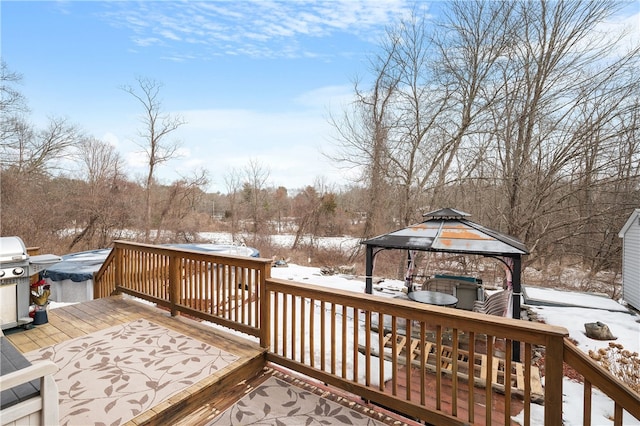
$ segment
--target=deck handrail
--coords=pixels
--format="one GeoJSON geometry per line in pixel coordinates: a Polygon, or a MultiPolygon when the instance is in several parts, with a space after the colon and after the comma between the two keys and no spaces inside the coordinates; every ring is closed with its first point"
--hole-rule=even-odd
{"type": "Polygon", "coordinates": [[[115,257],[115,251],[111,250],[105,259],[98,271],[94,272],[93,277],[93,298],[95,299],[107,297],[116,291],[116,287],[115,272],[116,268],[113,260],[115,257]]]}
{"type": "MultiPolygon", "coordinates": [[[[265,339],[271,343],[267,356],[268,360],[361,396],[367,399],[431,423],[456,425],[483,421],[491,425],[492,410],[486,411],[482,420],[475,415],[474,386],[478,380],[461,380],[463,376],[470,377],[477,365],[465,362],[463,358],[475,359],[481,351],[477,340],[485,335],[487,364],[491,367],[497,360],[498,342],[504,343],[504,372],[512,371],[516,363],[511,361],[513,342],[522,342],[524,349],[524,404],[527,408],[531,401],[531,360],[533,347],[543,346],[548,354],[560,354],[546,357],[544,400],[545,424],[562,424],[562,362],[563,340],[569,334],[565,328],[416,303],[411,301],[357,293],[272,278],[265,283],[271,300],[268,313],[271,335],[265,339]],[[419,367],[410,370],[397,362],[399,353],[412,354],[415,348],[433,348],[433,353],[429,354],[426,349],[416,356],[419,367]],[[408,391],[403,395],[399,388],[411,389],[411,375],[419,378],[422,388],[415,395],[408,391]],[[426,387],[436,388],[435,406],[430,406],[426,400],[426,387]],[[391,366],[387,366],[379,355],[387,351],[392,355],[391,366]],[[364,365],[359,364],[359,342],[364,341],[364,365]],[[401,341],[400,346],[387,347],[384,335],[390,335],[392,342],[401,341]],[[445,385],[441,378],[447,369],[453,383],[445,385]],[[435,358],[434,374],[425,367],[431,357],[435,358]],[[377,333],[373,338],[369,331],[377,318],[377,333]],[[458,403],[462,391],[469,397],[466,403],[458,403]],[[466,336],[468,347],[462,357],[462,341],[466,336]],[[447,338],[450,342],[451,354],[446,354],[444,348],[447,338]],[[309,357],[303,352],[305,345],[311,346],[309,357]],[[452,395],[448,401],[445,392],[449,385],[452,395]],[[403,378],[398,372],[403,368],[406,373],[403,378]],[[385,383],[391,383],[391,396],[385,383]],[[349,315],[353,324],[345,322],[349,315]],[[296,314],[297,310],[308,314],[296,314]]],[[[510,422],[511,374],[502,374],[505,399],[505,423],[510,422]]],[[[491,391],[496,372],[485,377],[485,398],[479,403],[492,407],[496,394],[491,391]]]]}
{"type": "MultiPolygon", "coordinates": [[[[509,423],[510,400],[515,390],[508,384],[506,371],[514,371],[512,344],[519,341],[523,345],[521,369],[516,373],[527,377],[523,382],[524,425],[531,425],[532,373],[531,356],[540,346],[544,353],[544,424],[562,424],[563,361],[584,377],[584,424],[591,424],[591,388],[598,388],[614,401],[614,424],[621,424],[624,410],[640,420],[640,397],[572,344],[565,328],[434,306],[271,278],[271,260],[205,253],[187,249],[118,241],[101,268],[94,276],[94,297],[105,297],[115,292],[123,292],[155,303],[170,310],[173,315],[185,314],[229,327],[259,338],[261,346],[268,349],[266,359],[395,410],[435,424],[454,425],[474,423],[473,387],[479,385],[494,389],[501,374],[505,399],[505,424],[509,423]],[[442,402],[447,392],[454,394],[465,387],[470,391],[466,417],[459,414],[458,398],[452,398],[447,404],[442,402]],[[500,357],[502,374],[490,367],[485,377],[469,379],[478,367],[463,358],[474,360],[479,357],[493,367],[500,357]],[[367,372],[363,383],[349,372],[358,371],[361,349],[368,369],[376,362],[381,372],[377,379],[367,372]],[[412,367],[417,365],[421,400],[415,402],[410,395],[412,367]],[[437,388],[437,407],[425,406],[426,386],[437,388]],[[349,330],[343,316],[349,314],[358,318],[358,327],[349,330]],[[392,377],[385,383],[384,371],[385,358],[391,359],[392,377]],[[443,390],[443,377],[451,378],[451,391],[443,390]],[[314,323],[314,312],[324,311],[321,324],[314,323]],[[484,335],[486,348],[477,347],[473,342],[484,335]],[[407,371],[404,385],[396,372],[403,368],[407,371]],[[370,332],[377,318],[379,331],[373,339],[370,332]],[[312,359],[305,359],[306,346],[311,346],[312,359]],[[499,343],[504,343],[501,356],[495,353],[499,343]],[[397,390],[402,384],[407,388],[405,397],[397,390]],[[469,348],[460,349],[464,337],[469,348]],[[352,365],[344,363],[350,353],[352,365]],[[434,352],[426,353],[430,346],[434,352]],[[364,328],[359,322],[362,316],[364,328]]],[[[490,408],[494,392],[489,391],[481,403],[490,408]]],[[[484,421],[490,425],[492,413],[487,409],[484,421]]]]}
{"type": "Polygon", "coordinates": [[[260,293],[264,291],[264,280],[270,276],[270,259],[254,258],[208,253],[196,250],[123,241],[115,241],[111,251],[101,268],[94,276],[94,298],[105,297],[113,293],[122,292],[154,303],[171,311],[174,316],[184,314],[221,325],[258,337],[261,325],[260,293]]]}

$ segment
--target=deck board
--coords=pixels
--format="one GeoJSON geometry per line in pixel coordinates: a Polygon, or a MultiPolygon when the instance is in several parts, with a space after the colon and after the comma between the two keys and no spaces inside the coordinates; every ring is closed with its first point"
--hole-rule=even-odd
{"type": "MultiPolygon", "coordinates": [[[[259,375],[264,366],[264,350],[256,343],[213,328],[183,317],[171,317],[167,311],[155,308],[123,296],[114,296],[48,310],[48,323],[36,326],[30,329],[15,329],[5,332],[6,336],[20,352],[26,353],[101,330],[140,319],[145,319],[238,356],[238,360],[229,368],[185,389],[128,422],[129,425],[148,425],[173,423],[174,419],[185,419],[192,424],[198,424],[197,420],[191,419],[190,414],[203,406],[218,406],[217,397],[221,387],[233,389],[235,384],[259,375]]],[[[240,394],[227,396],[231,399],[242,396],[242,388],[240,394]]],[[[207,411],[208,418],[214,413],[219,409],[207,411]]]]}

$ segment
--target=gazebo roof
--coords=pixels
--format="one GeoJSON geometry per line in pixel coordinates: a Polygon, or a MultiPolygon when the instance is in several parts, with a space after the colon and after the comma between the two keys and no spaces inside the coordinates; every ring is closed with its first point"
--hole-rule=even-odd
{"type": "Polygon", "coordinates": [[[420,223],[363,241],[362,244],[373,247],[397,249],[487,255],[512,256],[525,255],[529,253],[523,243],[512,237],[497,231],[490,229],[466,219],[469,214],[450,208],[446,208],[424,214],[426,220],[420,223]]]}

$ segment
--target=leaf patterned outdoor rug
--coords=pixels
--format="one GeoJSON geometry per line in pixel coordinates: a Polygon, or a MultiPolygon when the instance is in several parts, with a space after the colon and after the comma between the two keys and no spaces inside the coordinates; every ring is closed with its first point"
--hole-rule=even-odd
{"type": "Polygon", "coordinates": [[[239,358],[222,350],[145,320],[141,319],[120,325],[25,354],[31,362],[50,360],[57,364],[60,369],[54,376],[59,389],[61,425],[119,425],[152,408],[173,395],[205,378],[235,361],[239,358]]]}
{"type": "Polygon", "coordinates": [[[282,426],[289,425],[293,426],[304,425],[383,425],[385,424],[354,410],[274,377],[270,378],[256,388],[213,420],[207,426],[254,425],[273,425],[282,426]]]}

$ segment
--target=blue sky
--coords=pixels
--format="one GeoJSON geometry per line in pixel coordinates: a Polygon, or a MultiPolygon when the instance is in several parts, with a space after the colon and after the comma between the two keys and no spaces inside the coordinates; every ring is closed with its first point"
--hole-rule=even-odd
{"type": "Polygon", "coordinates": [[[173,136],[181,145],[181,157],[161,166],[158,177],[165,183],[203,167],[209,170],[212,191],[226,192],[224,179],[232,169],[243,170],[252,159],[270,169],[269,185],[296,189],[313,183],[319,177],[331,184],[343,184],[350,173],[336,168],[320,154],[331,149],[331,130],[327,120],[329,111],[338,112],[351,98],[354,78],[367,76],[369,54],[375,50],[383,29],[409,10],[411,5],[403,0],[343,1],[244,1],[191,2],[165,1],[44,1],[1,1],[2,57],[11,70],[23,74],[21,90],[27,98],[33,123],[41,127],[50,116],[66,117],[90,135],[115,145],[127,162],[127,172],[131,178],[139,178],[146,170],[135,141],[141,125],[138,118],[142,110],[133,97],[120,89],[124,85],[136,86],[136,77],[147,77],[162,82],[161,95],[165,112],[182,115],[186,122],[173,136]]]}
{"type": "MultiPolygon", "coordinates": [[[[252,160],[271,170],[268,185],[295,189],[314,184],[317,178],[335,186],[347,183],[357,172],[339,169],[321,154],[334,150],[329,114],[339,114],[351,99],[354,79],[369,77],[369,56],[376,51],[385,29],[414,7],[408,0],[339,0],[317,1],[294,0],[182,1],[0,1],[1,53],[10,70],[23,74],[22,92],[28,100],[34,125],[43,126],[49,117],[65,117],[82,128],[87,134],[115,145],[126,161],[126,171],[132,179],[140,178],[147,172],[136,135],[143,125],[138,120],[142,110],[138,102],[120,88],[124,85],[135,86],[137,76],[162,82],[163,111],[183,117],[187,123],[172,135],[181,144],[180,157],[160,167],[157,177],[165,184],[205,167],[212,182],[208,190],[226,192],[225,178],[233,170],[245,170],[252,160]]],[[[629,1],[620,19],[633,25],[636,40],[640,32],[640,0],[629,1]]],[[[441,2],[418,1],[426,13],[437,16],[441,2]]]]}

